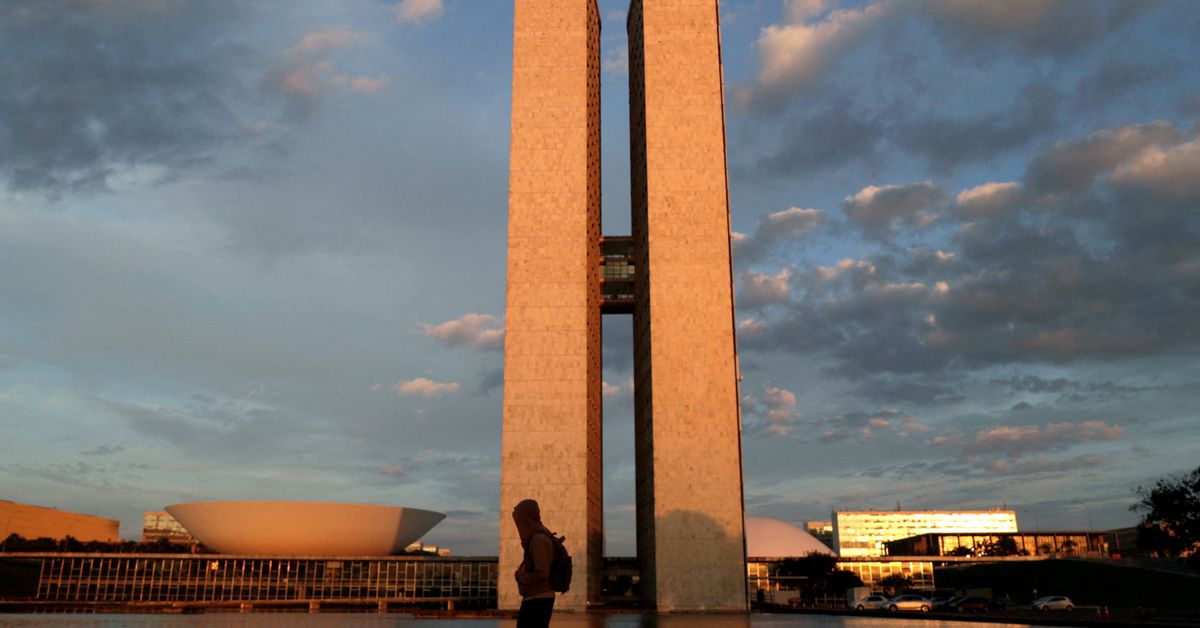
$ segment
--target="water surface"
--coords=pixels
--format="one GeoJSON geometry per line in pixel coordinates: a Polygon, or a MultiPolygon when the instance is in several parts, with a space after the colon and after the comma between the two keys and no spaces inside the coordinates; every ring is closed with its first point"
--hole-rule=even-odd
{"type": "MultiPolygon", "coordinates": [[[[195,615],[82,615],[60,614],[0,615],[0,628],[204,628],[410,628],[414,627],[463,628],[515,628],[515,621],[508,619],[458,619],[416,618],[400,613],[383,614],[361,613],[270,613],[230,614],[195,615]]],[[[558,613],[550,625],[554,628],[877,628],[980,628],[981,624],[969,622],[869,617],[805,615],[695,615],[667,616],[624,614],[580,614],[558,613]]],[[[1023,627],[1027,624],[987,624],[988,628],[1023,627]]]]}

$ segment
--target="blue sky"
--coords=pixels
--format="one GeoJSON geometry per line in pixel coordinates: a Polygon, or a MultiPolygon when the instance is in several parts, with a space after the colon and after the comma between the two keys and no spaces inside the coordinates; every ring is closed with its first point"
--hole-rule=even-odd
{"type": "MultiPolygon", "coordinates": [[[[123,536],[138,537],[142,512],[180,501],[223,499],[339,500],[432,508],[450,514],[426,539],[464,554],[496,552],[512,5],[498,0],[339,1],[13,0],[0,11],[0,328],[0,498],[120,518],[123,536]]],[[[1195,466],[1200,443],[1200,316],[1200,9],[1192,2],[725,0],[721,8],[743,403],[747,512],[792,521],[827,518],[833,508],[1012,507],[1025,527],[1098,529],[1130,525],[1134,486],[1195,466]]],[[[633,553],[633,487],[629,320],[605,320],[605,494],[609,554],[633,553]]],[[[628,232],[628,112],[623,0],[600,0],[604,41],[604,226],[609,235],[628,232]]]]}

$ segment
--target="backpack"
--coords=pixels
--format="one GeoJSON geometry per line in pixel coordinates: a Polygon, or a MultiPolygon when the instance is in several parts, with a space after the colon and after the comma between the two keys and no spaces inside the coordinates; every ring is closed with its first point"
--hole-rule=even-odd
{"type": "MultiPolygon", "coordinates": [[[[534,533],[544,533],[552,540],[553,556],[549,571],[549,583],[553,591],[563,593],[568,591],[571,583],[573,572],[572,558],[566,549],[564,543],[566,537],[559,537],[547,530],[540,530],[534,533]]],[[[531,566],[533,561],[527,557],[531,566]]]]}

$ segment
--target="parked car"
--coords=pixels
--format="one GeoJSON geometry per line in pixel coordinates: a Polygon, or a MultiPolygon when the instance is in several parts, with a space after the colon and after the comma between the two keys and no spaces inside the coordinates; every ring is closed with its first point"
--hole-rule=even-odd
{"type": "Polygon", "coordinates": [[[1055,610],[1064,610],[1069,611],[1073,610],[1075,606],[1070,598],[1063,596],[1045,596],[1033,601],[1031,608],[1038,611],[1055,610]]]}
{"type": "Polygon", "coordinates": [[[936,610],[940,609],[951,608],[949,602],[956,598],[943,596],[941,597],[934,597],[930,599],[931,605],[931,609],[936,610]]]}
{"type": "Polygon", "coordinates": [[[993,606],[992,601],[986,598],[977,596],[971,596],[967,597],[959,598],[951,608],[958,612],[981,612],[991,610],[993,606]]]}
{"type": "Polygon", "coordinates": [[[928,612],[932,607],[931,601],[923,596],[914,594],[905,594],[894,597],[886,602],[885,608],[890,611],[913,611],[928,612]]]}
{"type": "Polygon", "coordinates": [[[880,595],[871,595],[866,597],[855,600],[850,606],[855,610],[861,611],[866,610],[874,610],[883,608],[888,601],[887,597],[880,595]]]}

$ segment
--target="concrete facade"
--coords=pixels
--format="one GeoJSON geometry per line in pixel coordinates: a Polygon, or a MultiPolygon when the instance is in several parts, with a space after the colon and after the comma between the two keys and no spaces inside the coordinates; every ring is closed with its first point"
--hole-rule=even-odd
{"type": "Polygon", "coordinates": [[[507,290],[501,481],[499,607],[514,608],[521,602],[511,575],[523,559],[511,512],[514,505],[525,498],[538,500],[547,526],[565,538],[576,571],[570,592],[560,598],[557,607],[581,609],[600,592],[599,566],[603,545],[599,251],[600,227],[600,135],[599,14],[594,0],[515,0],[515,13],[508,239],[507,290]]]}
{"type": "Polygon", "coordinates": [[[14,533],[29,540],[40,538],[64,539],[69,536],[79,541],[92,541],[115,542],[119,541],[119,521],[90,515],[60,511],[55,509],[0,500],[0,541],[14,533]]]}
{"type": "MultiPolygon", "coordinates": [[[[632,237],[635,380],[635,428],[638,555],[642,598],[663,611],[745,610],[745,565],[738,400],[718,12],[718,0],[634,0],[629,10],[631,137],[632,237]]],[[[522,559],[510,513],[520,499],[538,499],[547,526],[565,536],[576,567],[572,590],[558,601],[557,608],[582,609],[598,598],[603,541],[600,311],[622,312],[600,285],[601,253],[600,213],[599,18],[595,0],[515,0],[512,131],[501,494],[499,607],[516,608],[520,601],[510,575],[522,559]]]]}
{"type": "Polygon", "coordinates": [[[631,115],[632,221],[638,273],[634,316],[635,406],[638,549],[643,594],[654,598],[659,610],[744,609],[745,554],[737,378],[719,30],[717,0],[632,1],[628,17],[631,115]]]}

